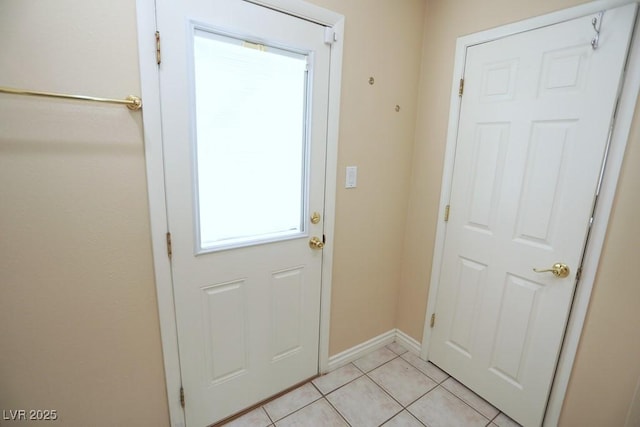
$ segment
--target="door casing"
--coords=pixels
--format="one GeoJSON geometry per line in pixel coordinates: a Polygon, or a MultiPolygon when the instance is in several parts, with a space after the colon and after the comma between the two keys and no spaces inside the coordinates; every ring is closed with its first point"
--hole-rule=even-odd
{"type": "MultiPolygon", "coordinates": [[[[172,427],[185,427],[184,412],[180,402],[181,377],[171,266],[167,253],[166,234],[168,230],[164,177],[164,160],[162,144],[162,125],[160,107],[159,74],[160,69],[156,62],[156,13],[154,0],[136,0],[139,59],[142,98],[144,102],[143,113],[143,123],[151,236],[158,309],[170,421],[172,427]]],[[[329,360],[329,331],[333,253],[333,240],[335,225],[335,210],[340,97],[344,26],[344,16],[312,4],[299,0],[244,0],[326,26],[326,40],[331,41],[329,102],[325,184],[324,230],[327,240],[324,247],[322,271],[319,349],[319,373],[327,372],[329,360]]],[[[161,38],[171,35],[161,34],[161,38]]]]}
{"type": "MultiPolygon", "coordinates": [[[[640,87],[640,46],[639,15],[629,52],[617,110],[600,191],[588,243],[585,250],[580,281],[576,289],[572,306],[544,420],[544,426],[557,426],[581,335],[603,245],[626,147],[640,87]]],[[[458,93],[460,80],[464,73],[466,51],[468,47],[572,19],[635,2],[627,0],[601,0],[458,38],[456,48],[444,165],[439,206],[440,217],[437,226],[422,344],[421,357],[428,360],[431,332],[430,323],[432,315],[435,311],[445,239],[444,211],[450,200],[461,98],[458,93]]]]}

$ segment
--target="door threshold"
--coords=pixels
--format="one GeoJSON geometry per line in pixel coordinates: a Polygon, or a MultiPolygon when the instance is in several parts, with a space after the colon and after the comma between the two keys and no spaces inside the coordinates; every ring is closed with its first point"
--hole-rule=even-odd
{"type": "Polygon", "coordinates": [[[288,388],[249,407],[216,423],[210,425],[209,427],[219,427],[237,419],[256,409],[257,409],[277,399],[286,394],[311,381],[321,376],[317,374],[288,388]]]}

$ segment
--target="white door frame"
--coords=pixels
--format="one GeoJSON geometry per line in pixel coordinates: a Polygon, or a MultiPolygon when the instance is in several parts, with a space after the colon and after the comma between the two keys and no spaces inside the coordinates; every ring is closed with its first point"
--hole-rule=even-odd
{"type": "MultiPolygon", "coordinates": [[[[544,426],[556,426],[558,422],[583,327],[605,237],[620,172],[640,87],[640,33],[637,22],[629,54],[626,71],[601,188],[588,245],[586,249],[581,279],[577,287],[557,368],[544,421],[544,426]]],[[[456,48],[446,148],[439,207],[439,212],[443,213],[450,200],[461,99],[458,95],[459,81],[464,72],[466,49],[471,46],[591,14],[635,2],[627,0],[600,0],[560,11],[458,38],[456,48]]],[[[427,310],[426,311],[421,353],[423,360],[428,358],[431,333],[430,322],[431,316],[435,311],[446,230],[445,222],[441,219],[437,225],[427,310]]]]}
{"type": "MultiPolygon", "coordinates": [[[[136,0],[141,91],[143,102],[143,120],[148,196],[150,214],[151,236],[161,337],[171,426],[181,427],[185,425],[184,412],[180,404],[179,392],[181,381],[178,339],[170,262],[167,255],[166,238],[168,227],[165,197],[164,170],[159,82],[159,69],[156,63],[156,13],[154,0],[136,0]]],[[[328,239],[323,250],[319,347],[319,373],[328,370],[331,290],[335,220],[335,210],[340,97],[343,48],[344,16],[300,0],[244,0],[327,26],[334,32],[328,30],[326,34],[327,41],[331,41],[329,101],[325,185],[324,232],[328,239]]],[[[170,37],[162,33],[160,37],[170,37]]]]}

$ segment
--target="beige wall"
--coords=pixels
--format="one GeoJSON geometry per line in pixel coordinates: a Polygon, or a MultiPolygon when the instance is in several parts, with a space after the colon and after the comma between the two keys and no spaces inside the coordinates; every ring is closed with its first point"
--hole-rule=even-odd
{"type": "MultiPolygon", "coordinates": [[[[57,408],[65,425],[167,425],[168,419],[151,254],[141,116],[124,108],[0,95],[0,283],[0,408],[57,408]]],[[[330,353],[333,354],[394,328],[415,121],[424,10],[424,0],[360,0],[356,1],[318,0],[318,4],[345,14],[347,20],[341,113],[338,190],[330,353]],[[344,166],[359,166],[358,189],[344,190],[344,166]],[[370,76],[376,78],[373,87],[367,83],[370,76]]],[[[34,0],[5,0],[0,3],[0,85],[120,98],[139,91],[134,1],[118,0],[103,3],[69,0],[47,3],[34,0]]]]}
{"type": "MultiPolygon", "coordinates": [[[[0,409],[57,408],[63,425],[169,425],[152,265],[140,115],[125,108],[0,95],[0,362],[0,409]]],[[[344,14],[347,18],[341,111],[335,252],[330,351],[333,355],[397,326],[420,341],[424,319],[441,176],[455,41],[457,36],[572,5],[578,0],[513,2],[494,0],[489,4],[465,0],[313,0],[318,4],[344,14]],[[358,189],[344,190],[344,166],[359,166],[358,189]],[[370,75],[377,83],[368,85],[370,75]]],[[[115,97],[139,92],[134,2],[130,0],[103,2],[65,0],[54,3],[34,0],[3,0],[0,4],[0,85],[115,97]]],[[[589,316],[562,418],[563,425],[617,425],[624,417],[640,372],[639,320],[640,290],[632,270],[638,251],[639,227],[633,216],[640,206],[639,129],[636,121],[589,316]],[[604,402],[601,410],[593,403],[604,402]]]]}
{"type": "Polygon", "coordinates": [[[341,102],[335,244],[331,310],[330,355],[335,354],[395,328],[396,309],[405,223],[416,112],[417,95],[424,14],[424,0],[312,0],[317,4],[345,15],[346,24],[341,102]],[[358,187],[347,191],[344,187],[346,165],[358,165],[358,187]],[[369,76],[375,77],[374,85],[368,84],[369,76]],[[395,111],[396,104],[400,106],[400,112],[395,111]]]}
{"type": "Polygon", "coordinates": [[[617,196],[591,300],[588,316],[573,371],[560,423],[566,426],[623,426],[640,376],[640,279],[636,270],[640,253],[640,222],[637,217],[640,210],[640,129],[640,109],[637,109],[617,192],[617,196]]]}
{"type": "MultiPolygon", "coordinates": [[[[84,104],[0,94],[0,409],[57,409],[59,422],[37,424],[73,426],[167,426],[168,416],[151,253],[141,116],[122,107],[84,104]]],[[[132,0],[113,0],[108,2],[16,0],[4,0],[0,2],[0,85],[120,98],[139,91],[135,4],[132,0]]],[[[0,421],[3,426],[29,424],[0,421]]]]}
{"type": "MultiPolygon", "coordinates": [[[[398,308],[397,327],[418,340],[422,338],[430,275],[441,181],[456,37],[579,4],[581,0],[530,0],[526,1],[494,0],[483,2],[468,0],[427,0],[419,106],[413,161],[410,197],[398,308]]],[[[639,114],[636,116],[615,206],[583,336],[561,418],[561,426],[606,426],[623,425],[640,371],[640,287],[634,267],[639,253],[640,230],[637,213],[640,208],[640,146],[639,114]]]]}

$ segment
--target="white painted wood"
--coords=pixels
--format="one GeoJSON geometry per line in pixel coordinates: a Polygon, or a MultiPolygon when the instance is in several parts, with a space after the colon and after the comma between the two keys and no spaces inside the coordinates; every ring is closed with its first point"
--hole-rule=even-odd
{"type": "Polygon", "coordinates": [[[330,369],[329,350],[331,299],[331,289],[333,266],[333,244],[335,233],[335,205],[337,186],[337,168],[340,108],[340,101],[344,44],[344,32],[345,20],[344,16],[301,0],[245,0],[257,4],[325,25],[334,32],[334,41],[331,45],[330,78],[328,112],[325,188],[324,231],[326,241],[323,251],[321,305],[320,340],[319,349],[319,373],[326,373],[330,369]]]}
{"type": "Polygon", "coordinates": [[[396,328],[396,336],[395,341],[402,345],[410,352],[414,354],[420,354],[421,347],[419,342],[402,331],[396,328]]]}
{"type": "MultiPolygon", "coordinates": [[[[180,405],[179,390],[181,382],[173,290],[169,260],[166,254],[165,234],[168,230],[165,199],[164,172],[161,125],[159,81],[158,68],[155,61],[155,49],[156,13],[154,0],[137,0],[138,39],[141,76],[142,96],[144,100],[143,110],[147,172],[154,264],[163,349],[164,364],[171,425],[175,427],[183,427],[185,423],[184,412],[180,405]]],[[[329,364],[329,342],[331,287],[337,167],[337,146],[339,126],[341,78],[344,32],[344,16],[300,0],[295,1],[267,0],[258,3],[277,10],[327,25],[336,33],[336,40],[331,46],[330,82],[328,108],[325,203],[324,214],[324,233],[327,238],[324,249],[324,258],[322,268],[321,315],[319,353],[320,371],[325,372],[329,364]]]]}
{"type": "Polygon", "coordinates": [[[269,357],[273,363],[301,350],[304,343],[304,333],[306,332],[303,313],[305,306],[304,296],[306,292],[307,281],[305,268],[295,267],[273,273],[271,279],[271,291],[272,295],[271,302],[272,326],[270,330],[271,336],[270,340],[271,345],[269,357]]]}
{"type": "MultiPolygon", "coordinates": [[[[582,331],[612,208],[621,167],[640,88],[640,33],[636,31],[629,58],[610,147],[589,241],[585,254],[581,282],[576,291],[551,392],[543,426],[556,426],[558,423],[582,331]]],[[[600,0],[582,5],[481,32],[458,38],[456,44],[447,135],[447,140],[439,206],[439,212],[443,215],[445,207],[449,201],[460,105],[458,94],[458,79],[463,76],[465,55],[467,47],[516,34],[622,5],[637,3],[629,0],[600,0]]],[[[421,356],[425,361],[429,357],[431,337],[430,319],[435,310],[440,278],[440,269],[432,268],[428,300],[422,342],[421,356]]],[[[437,226],[432,264],[436,266],[441,265],[446,226],[443,220],[437,226]]]]}
{"type": "Polygon", "coordinates": [[[561,354],[545,417],[544,426],[549,427],[558,425],[561,411],[578,347],[602,251],[624,156],[640,88],[640,33],[638,29],[640,25],[640,18],[637,17],[634,36],[627,63],[627,67],[621,93],[606,164],[588,244],[586,248],[581,280],[575,294],[561,354]]]}
{"type": "Polygon", "coordinates": [[[588,44],[591,17],[536,31],[540,44],[527,33],[467,49],[465,88],[451,194],[452,211],[447,233],[449,243],[445,244],[442,268],[433,268],[442,283],[438,292],[438,321],[429,346],[429,358],[523,424],[537,425],[541,423],[573,291],[574,274],[562,284],[531,272],[531,266],[542,266],[563,260],[570,265],[579,265],[588,224],[618,87],[618,72],[605,68],[612,63],[620,69],[625,58],[629,31],[625,34],[621,28],[631,28],[636,7],[632,6],[625,9],[608,11],[607,20],[616,31],[608,31],[608,47],[593,51],[588,44]],[[601,145],[591,151],[577,144],[597,138],[601,145]],[[478,125],[465,125],[465,116],[478,118],[478,125]],[[516,72],[520,82],[529,81],[530,86],[513,85],[516,72]],[[574,190],[584,184],[592,188],[584,194],[574,190]],[[515,106],[521,106],[527,114],[518,116],[515,106]],[[553,51],[544,50],[556,43],[553,51]],[[569,95],[583,93],[584,98],[569,95]],[[519,141],[531,141],[528,147],[519,141]]]}
{"type": "Polygon", "coordinates": [[[247,374],[251,368],[249,358],[251,349],[249,325],[250,319],[248,302],[249,284],[247,280],[238,280],[227,283],[219,284],[202,288],[202,294],[203,346],[205,362],[204,371],[199,374],[206,376],[209,384],[214,387],[223,382],[232,381],[234,377],[247,374]]]}
{"type": "Polygon", "coordinates": [[[354,346],[335,355],[330,357],[327,369],[322,373],[330,372],[356,360],[376,350],[394,342],[397,342],[403,346],[409,351],[415,354],[419,354],[421,348],[419,342],[402,331],[398,329],[393,329],[354,346]]]}
{"type": "Polygon", "coordinates": [[[396,338],[396,329],[393,329],[379,335],[330,357],[329,360],[327,372],[332,371],[356,360],[376,350],[394,342],[396,338]]]}
{"type": "MultiPolygon", "coordinates": [[[[336,40],[331,45],[330,81],[328,107],[327,146],[326,155],[325,190],[324,223],[324,232],[326,239],[322,269],[321,314],[319,354],[319,367],[320,373],[325,373],[329,365],[330,310],[331,306],[331,290],[333,266],[333,255],[335,231],[335,206],[337,186],[338,145],[339,131],[340,103],[343,49],[344,45],[344,16],[332,13],[326,22],[334,31],[336,40]]],[[[310,11],[307,16],[313,16],[310,11]]],[[[298,2],[302,4],[308,3],[298,2]]]]}
{"type": "Polygon", "coordinates": [[[299,17],[329,27],[333,27],[338,23],[344,21],[344,17],[336,13],[313,4],[297,0],[243,0],[248,2],[263,6],[299,17]]]}
{"type": "MultiPolygon", "coordinates": [[[[197,205],[194,165],[196,141],[195,117],[192,49],[195,30],[232,34],[247,41],[308,53],[310,58],[310,94],[308,170],[304,212],[324,211],[325,160],[330,49],[324,42],[324,26],[241,1],[212,3],[195,0],[179,4],[158,1],[158,26],[161,33],[173,35],[163,40],[163,59],[160,75],[162,102],[167,207],[173,247],[172,268],[183,387],[190,403],[185,407],[186,423],[196,425],[212,424],[278,392],[317,374],[322,252],[308,247],[309,236],[322,236],[324,222],[306,225],[306,232],[300,238],[247,246],[204,254],[196,251],[200,237],[195,232],[197,205]]],[[[253,215],[260,215],[269,205],[256,205],[253,215]]]]}
{"type": "MultiPolygon", "coordinates": [[[[458,95],[459,87],[459,79],[463,77],[466,49],[472,46],[569,20],[628,4],[635,4],[636,0],[598,0],[570,8],[490,29],[458,38],[456,44],[450,100],[449,116],[439,209],[442,219],[445,208],[449,201],[456,141],[461,99],[458,95]]],[[[635,76],[628,72],[625,76],[624,89],[621,100],[628,98],[626,103],[620,102],[615,134],[620,135],[618,142],[624,152],[631,123],[629,116],[634,113],[636,98],[633,93],[637,93],[635,76]]],[[[429,325],[431,316],[434,312],[436,302],[433,296],[437,295],[440,272],[438,268],[432,268],[427,309],[425,313],[425,326],[423,330],[421,357],[426,360],[428,354],[431,332],[429,325]]],[[[613,189],[616,186],[620,168],[615,166],[615,162],[621,163],[623,157],[613,160],[611,153],[618,153],[615,144],[609,156],[607,173],[603,182],[603,194],[608,195],[607,183],[612,181],[613,189]]],[[[437,225],[432,265],[440,265],[445,236],[446,224],[442,220],[437,225]]],[[[596,217],[592,230],[597,229],[599,220],[604,221],[605,229],[608,222],[610,206],[596,217]]],[[[587,304],[592,284],[579,288],[576,301],[580,300],[581,289],[587,288],[587,304]]],[[[635,64],[635,54],[638,43],[633,42],[630,65],[635,64]]],[[[595,260],[599,259],[602,244],[598,243],[597,256],[595,260]]],[[[602,193],[599,206],[607,205],[602,199],[602,193]]],[[[583,284],[587,281],[583,270],[583,284]]],[[[592,243],[594,239],[592,232],[592,243]]]]}
{"type": "Polygon", "coordinates": [[[139,61],[141,80],[141,96],[143,100],[143,119],[148,198],[149,204],[153,258],[165,375],[167,391],[170,422],[172,427],[184,427],[185,423],[184,413],[180,404],[179,392],[181,381],[175,312],[170,262],[167,256],[165,235],[168,230],[165,197],[159,82],[158,68],[155,60],[156,48],[155,37],[156,25],[154,0],[136,0],[139,61]]]}
{"type": "MultiPolygon", "coordinates": [[[[154,222],[158,224],[158,218],[166,217],[161,207],[164,203],[164,195],[160,195],[152,189],[163,189],[162,178],[153,181],[152,177],[159,178],[162,174],[162,163],[159,139],[153,141],[148,135],[159,132],[160,126],[159,113],[151,102],[158,98],[157,81],[157,71],[144,59],[151,59],[156,44],[147,44],[143,42],[145,35],[155,32],[155,24],[153,20],[152,3],[140,0],[139,9],[141,60],[141,69],[143,86],[150,95],[145,97],[145,122],[147,149],[152,145],[151,149],[160,152],[159,156],[147,156],[149,179],[150,198],[154,246],[154,257],[159,298],[159,310],[161,319],[166,372],[172,425],[183,425],[182,411],[179,407],[178,394],[171,391],[178,389],[171,384],[180,385],[180,380],[176,341],[177,334],[174,324],[173,302],[170,278],[167,270],[163,270],[163,263],[167,266],[166,258],[164,235],[166,231],[166,219],[163,227],[153,227],[154,222]],[[163,303],[164,299],[171,304],[163,303]],[[150,33],[144,31],[152,29],[150,33]]],[[[328,132],[331,136],[327,158],[328,182],[335,181],[336,148],[338,123],[337,122],[339,100],[342,42],[332,44],[331,61],[332,86],[330,92],[331,115],[334,120],[328,126],[328,132]]],[[[335,184],[330,186],[327,192],[329,199],[325,211],[325,234],[333,236],[333,224],[335,189],[335,184]]],[[[321,332],[321,346],[325,349],[320,361],[326,363],[328,356],[328,316],[329,308],[327,303],[323,308],[323,313],[327,313],[321,332]]],[[[324,274],[322,297],[323,301],[330,301],[330,281],[331,263],[322,267],[330,274],[324,274]]],[[[333,24],[338,33],[341,33],[344,21],[340,15],[324,14],[324,16],[332,16],[336,19],[333,24]]],[[[325,247],[325,255],[329,261],[333,245],[329,241],[325,247]]],[[[313,7],[310,13],[318,12],[318,8],[313,7]]]]}
{"type": "Polygon", "coordinates": [[[261,5],[324,25],[331,29],[334,34],[334,41],[331,45],[331,54],[329,100],[327,136],[326,171],[324,226],[324,231],[327,241],[324,248],[324,256],[322,272],[321,317],[319,359],[319,368],[321,373],[325,373],[329,368],[329,344],[331,293],[331,284],[333,260],[333,240],[335,225],[335,209],[337,166],[337,145],[339,133],[340,102],[345,20],[344,16],[329,10],[301,0],[244,0],[249,2],[261,5]]]}

